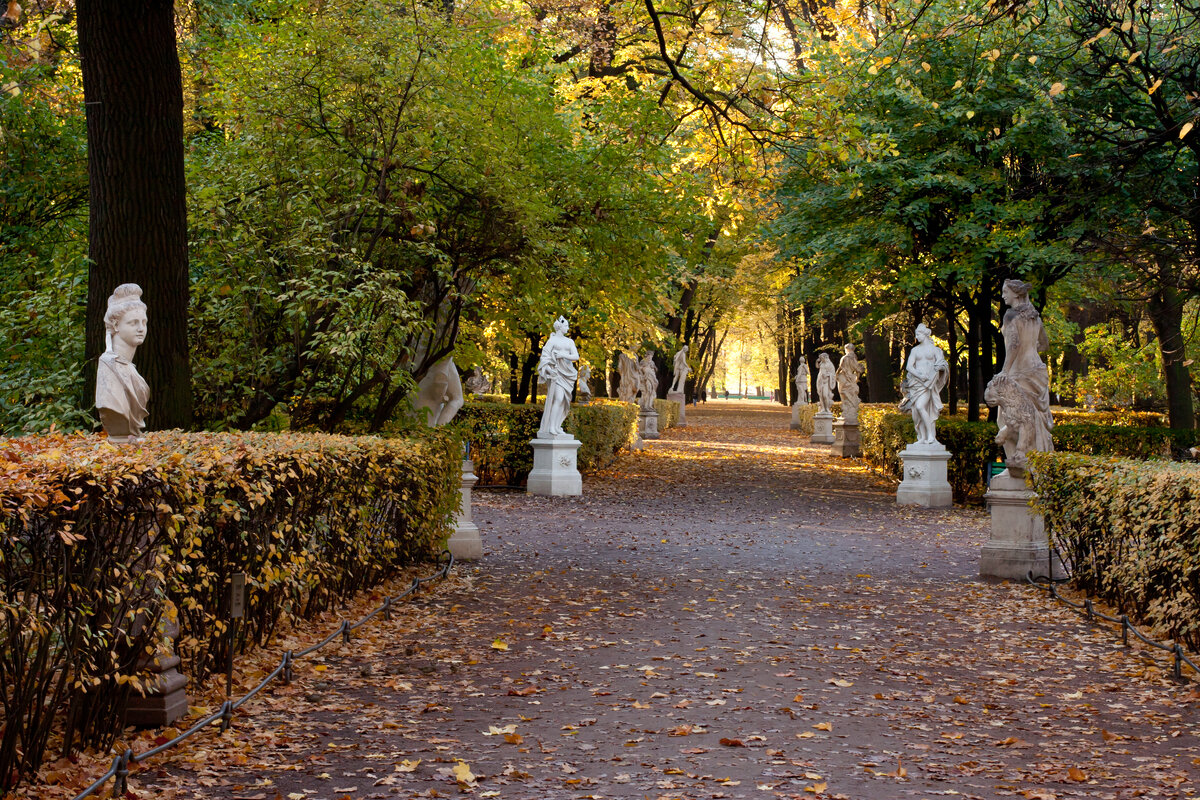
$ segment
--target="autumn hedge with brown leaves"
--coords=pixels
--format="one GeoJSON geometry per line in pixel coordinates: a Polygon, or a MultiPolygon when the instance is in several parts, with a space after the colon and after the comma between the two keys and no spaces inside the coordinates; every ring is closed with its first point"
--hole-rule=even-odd
{"type": "Polygon", "coordinates": [[[190,433],[151,433],[138,443],[114,447],[98,436],[54,435],[0,440],[0,789],[33,774],[49,751],[68,752],[81,745],[107,746],[119,731],[127,694],[144,681],[138,667],[162,645],[163,619],[177,618],[180,630],[175,647],[193,681],[217,669],[226,654],[227,580],[235,572],[247,573],[246,615],[235,648],[264,642],[283,620],[309,617],[441,549],[458,502],[460,445],[452,435],[432,432],[410,440],[312,434],[190,433]]]}

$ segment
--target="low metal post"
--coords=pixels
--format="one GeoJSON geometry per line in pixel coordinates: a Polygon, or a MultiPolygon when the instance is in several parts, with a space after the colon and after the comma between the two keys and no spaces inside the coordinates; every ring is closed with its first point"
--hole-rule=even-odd
{"type": "Polygon", "coordinates": [[[227,701],[232,695],[234,653],[238,620],[244,618],[245,612],[245,591],[246,577],[245,573],[236,573],[231,576],[230,587],[229,605],[230,609],[228,649],[227,658],[226,693],[227,701]]]}

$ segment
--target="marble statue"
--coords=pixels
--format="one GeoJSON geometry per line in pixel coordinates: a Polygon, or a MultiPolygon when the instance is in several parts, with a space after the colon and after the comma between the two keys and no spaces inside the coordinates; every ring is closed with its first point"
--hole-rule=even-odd
{"type": "Polygon", "coordinates": [[[619,376],[618,399],[623,402],[634,403],[638,390],[638,369],[636,359],[632,358],[622,351],[618,358],[618,372],[619,376]]]}
{"type": "Polygon", "coordinates": [[[98,360],[95,393],[95,402],[104,429],[111,443],[137,441],[145,423],[149,393],[146,381],[139,375],[133,362],[136,349],[144,342],[147,330],[147,307],[141,299],[142,291],[137,284],[128,283],[117,286],[108,300],[104,321],[106,332],[106,349],[98,360]]]}
{"type": "Polygon", "coordinates": [[[670,390],[671,393],[683,393],[685,390],[686,378],[690,374],[691,370],[687,362],[688,346],[684,345],[676,354],[673,361],[673,384],[670,390]]]}
{"type": "Polygon", "coordinates": [[[936,422],[943,405],[940,394],[948,382],[949,371],[944,352],[931,340],[931,330],[922,322],[917,326],[915,334],[917,345],[910,350],[906,363],[906,371],[901,386],[903,397],[899,407],[901,411],[911,413],[914,423],[918,444],[936,444],[936,422]]]}
{"type": "Polygon", "coordinates": [[[798,365],[794,378],[796,389],[796,403],[805,404],[809,403],[809,369],[802,357],[798,365]]]}
{"type": "Polygon", "coordinates": [[[576,397],[579,402],[588,403],[592,398],[592,393],[590,388],[591,368],[589,365],[584,365],[579,368],[579,378],[576,393],[576,397]]]}
{"type": "Polygon", "coordinates": [[[1009,309],[1005,314],[1002,329],[1006,351],[1002,370],[987,385],[984,398],[989,406],[998,406],[999,431],[995,441],[1004,447],[1009,475],[1023,477],[1029,451],[1053,451],[1051,433],[1053,421],[1050,409],[1049,376],[1047,367],[1039,355],[1048,348],[1048,338],[1039,314],[1029,299],[1030,284],[1016,279],[1008,279],[1003,283],[1002,296],[1009,309]]]}
{"type": "Polygon", "coordinates": [[[830,413],[833,401],[833,393],[837,382],[835,369],[830,358],[827,353],[819,353],[817,361],[818,374],[816,381],[816,389],[818,397],[819,411],[823,413],[830,413]]]}
{"type": "Polygon", "coordinates": [[[451,356],[436,363],[425,375],[418,384],[417,395],[413,405],[416,410],[427,410],[426,424],[431,427],[437,427],[449,423],[461,408],[464,402],[463,388],[458,371],[451,356]]]}
{"type": "Polygon", "coordinates": [[[856,425],[860,401],[858,381],[865,369],[858,360],[855,353],[855,348],[853,344],[845,344],[845,354],[840,361],[836,373],[837,384],[842,405],[842,418],[847,425],[856,425]]]}
{"type": "Polygon", "coordinates": [[[563,431],[562,426],[570,409],[570,404],[578,374],[575,363],[580,357],[575,344],[567,335],[569,325],[565,317],[561,316],[554,322],[552,333],[543,348],[537,369],[538,375],[546,384],[545,400],[541,422],[537,435],[538,439],[552,439],[558,437],[572,437],[563,431]]]}
{"type": "Polygon", "coordinates": [[[640,394],[639,405],[643,411],[654,411],[654,400],[657,394],[658,378],[657,367],[654,360],[654,351],[648,351],[637,364],[637,376],[638,390],[640,394]]]}
{"type": "Polygon", "coordinates": [[[492,387],[491,381],[483,375],[481,367],[475,366],[472,374],[466,381],[466,389],[471,393],[475,395],[486,394],[490,392],[492,387]]]}

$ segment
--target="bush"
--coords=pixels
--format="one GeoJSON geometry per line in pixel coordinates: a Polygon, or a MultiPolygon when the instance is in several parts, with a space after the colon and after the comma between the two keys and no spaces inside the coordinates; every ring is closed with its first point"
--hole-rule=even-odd
{"type": "Polygon", "coordinates": [[[2,441],[0,456],[6,470],[0,478],[0,700],[0,776],[32,774],[44,757],[53,730],[60,732],[63,753],[80,744],[108,745],[120,728],[120,715],[131,685],[139,683],[138,664],[162,645],[158,622],[166,609],[177,609],[180,631],[175,647],[192,679],[200,680],[225,660],[226,583],[233,572],[247,574],[246,616],[234,648],[265,642],[281,620],[308,617],[394,574],[403,565],[441,549],[459,499],[459,444],[445,433],[430,433],[418,440],[297,434],[195,434],[151,433],[139,444],[115,448],[99,437],[57,435],[2,441]]]}
{"type": "Polygon", "coordinates": [[[660,399],[654,399],[654,406],[655,410],[658,414],[658,430],[661,432],[677,425],[680,414],[680,405],[677,401],[660,399]]]}
{"type": "MultiPolygon", "coordinates": [[[[483,402],[470,401],[464,405],[452,424],[471,445],[471,454],[481,485],[523,486],[533,466],[531,440],[536,437],[542,414],[542,405],[483,402]]],[[[610,464],[622,448],[628,446],[636,436],[637,406],[612,400],[598,399],[584,405],[574,405],[562,427],[581,441],[576,463],[581,472],[594,471],[610,464]]]]}
{"type": "Polygon", "coordinates": [[[1038,494],[1037,507],[1044,516],[1049,534],[1071,572],[1073,586],[1101,599],[1194,650],[1200,648],[1200,525],[1200,466],[1090,456],[1067,453],[1035,453],[1030,458],[1033,485],[1038,494]]]}
{"type": "Polygon", "coordinates": [[[1149,459],[1169,459],[1196,444],[1196,433],[1192,430],[1178,430],[1162,427],[1128,427],[1100,424],[1074,424],[1070,425],[1058,425],[1052,430],[1056,450],[1095,455],[1108,455],[1126,458],[1149,459]]]}
{"type": "Polygon", "coordinates": [[[1167,421],[1166,415],[1159,412],[1124,410],[1090,411],[1075,409],[1062,409],[1051,411],[1056,425],[1088,424],[1093,425],[1113,425],[1127,427],[1164,427],[1167,421]]]}
{"type": "MultiPolygon", "coordinates": [[[[969,422],[956,416],[938,420],[937,436],[950,452],[951,456],[947,465],[949,481],[956,497],[961,501],[982,490],[984,464],[996,460],[999,450],[994,440],[999,428],[992,422],[969,422]]],[[[861,406],[859,416],[862,457],[874,466],[898,480],[902,478],[899,452],[916,439],[915,429],[910,415],[896,411],[894,406],[880,404],[861,406]]]]}
{"type": "MultiPolygon", "coordinates": [[[[799,434],[805,436],[812,436],[814,429],[814,418],[819,409],[819,405],[815,403],[801,404],[800,409],[798,414],[799,434]]],[[[841,414],[841,406],[840,402],[834,402],[831,406],[831,412],[836,419],[841,414]]],[[[860,420],[861,418],[861,410],[868,406],[860,406],[860,420]]]]}

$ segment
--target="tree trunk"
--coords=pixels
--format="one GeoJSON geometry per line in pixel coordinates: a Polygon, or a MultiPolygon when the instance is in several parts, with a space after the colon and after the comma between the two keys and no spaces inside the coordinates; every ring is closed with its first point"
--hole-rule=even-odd
{"type": "Polygon", "coordinates": [[[967,396],[968,412],[967,417],[968,421],[979,421],[979,406],[982,401],[983,385],[981,378],[982,368],[980,354],[980,333],[981,323],[979,311],[979,304],[973,297],[967,306],[968,316],[968,324],[966,334],[966,340],[968,355],[968,386],[967,396]]]}
{"type": "Polygon", "coordinates": [[[1148,311],[1158,339],[1165,375],[1169,423],[1172,429],[1190,429],[1194,427],[1195,421],[1189,370],[1186,365],[1185,342],[1182,332],[1182,320],[1186,295],[1182,292],[1170,287],[1163,287],[1149,299],[1148,311]]]}
{"type": "Polygon", "coordinates": [[[889,341],[876,327],[864,329],[864,359],[866,363],[866,376],[868,387],[867,395],[871,402],[876,403],[896,401],[896,393],[889,341]]]}
{"type": "Polygon", "coordinates": [[[509,353],[509,367],[510,371],[509,380],[509,398],[510,404],[517,404],[521,402],[522,396],[520,386],[520,360],[517,353],[514,351],[509,353]]]}
{"type": "Polygon", "coordinates": [[[142,288],[151,328],[135,359],[150,388],[148,429],[187,427],[192,423],[191,377],[188,344],[188,307],[189,285],[183,144],[183,105],[180,66],[176,49],[174,6],[170,0],[146,0],[134,3],[118,0],[78,0],[77,21],[87,123],[89,186],[89,270],[86,352],[89,368],[88,405],[97,359],[104,349],[104,318],[108,296],[119,283],[136,283],[142,288]]]}

